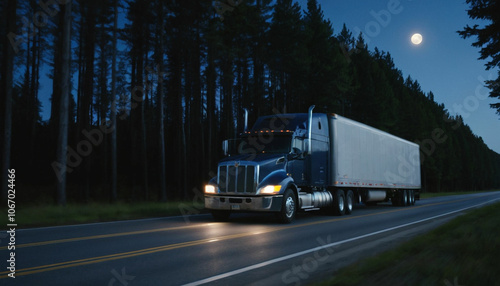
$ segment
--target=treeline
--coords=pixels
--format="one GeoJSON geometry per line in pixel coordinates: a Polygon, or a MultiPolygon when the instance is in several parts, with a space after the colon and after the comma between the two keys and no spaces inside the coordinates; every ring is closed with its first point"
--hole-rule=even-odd
{"type": "Polygon", "coordinates": [[[235,1],[187,0],[180,1],[118,0],[71,1],[71,22],[63,16],[68,1],[43,2],[7,0],[0,4],[2,22],[0,34],[5,35],[0,51],[2,60],[1,93],[12,96],[11,106],[6,100],[10,96],[1,96],[1,114],[2,150],[10,150],[10,158],[2,157],[3,168],[16,169],[19,199],[32,202],[55,201],[62,194],[55,189],[65,175],[67,179],[63,189],[69,201],[164,200],[193,198],[216,171],[217,160],[221,158],[221,141],[242,131],[244,107],[250,111],[250,123],[259,116],[280,112],[306,112],[309,105],[316,104],[315,111],[334,112],[419,143],[422,151],[422,183],[425,191],[483,190],[500,187],[500,155],[492,151],[463,122],[462,118],[448,113],[444,106],[435,102],[433,94],[422,91],[417,81],[403,76],[388,52],[370,51],[360,35],[354,35],[345,28],[336,35],[316,0],[309,0],[304,10],[291,0],[243,0],[235,1]],[[64,55],[64,26],[71,23],[70,87],[66,162],[58,161],[56,155],[59,135],[67,129],[60,127],[61,116],[66,117],[61,107],[64,55]],[[50,98],[50,120],[41,121],[41,110],[49,108],[43,98],[50,98]],[[53,86],[42,86],[40,79],[44,71],[48,71],[53,86]]]}

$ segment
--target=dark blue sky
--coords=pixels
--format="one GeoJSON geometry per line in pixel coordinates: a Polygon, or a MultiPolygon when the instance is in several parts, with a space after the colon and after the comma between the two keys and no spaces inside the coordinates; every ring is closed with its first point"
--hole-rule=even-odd
{"type": "MultiPolygon", "coordinates": [[[[479,22],[472,21],[467,14],[468,5],[464,1],[446,0],[437,1],[427,0],[353,0],[349,1],[329,0],[318,0],[327,18],[331,20],[336,35],[340,32],[343,24],[357,37],[361,30],[371,51],[376,47],[391,54],[398,69],[402,70],[405,79],[408,75],[419,82],[424,92],[433,91],[436,102],[443,103],[452,115],[461,115],[476,135],[481,136],[486,144],[493,150],[500,154],[500,117],[488,105],[496,101],[488,97],[489,90],[484,87],[484,80],[496,78],[497,70],[486,71],[484,67],[485,61],[478,60],[480,50],[471,46],[474,39],[462,39],[456,31],[461,30],[467,24],[472,25],[479,22]],[[410,38],[413,33],[421,33],[424,41],[418,46],[412,45],[410,38]]],[[[40,92],[47,95],[46,99],[42,94],[41,98],[43,106],[42,119],[47,120],[50,115],[49,93],[40,92]]],[[[51,83],[44,72],[41,80],[42,90],[51,89],[51,83]]],[[[307,0],[296,0],[305,11],[307,0]]],[[[428,130],[430,139],[432,130],[428,130]]]]}
{"type": "MultiPolygon", "coordinates": [[[[360,30],[364,34],[370,51],[376,47],[391,54],[398,69],[402,70],[404,77],[410,76],[419,82],[424,92],[433,91],[436,102],[443,103],[452,115],[460,114],[476,135],[481,136],[487,145],[493,150],[500,154],[500,117],[488,106],[495,100],[488,98],[489,90],[484,87],[484,79],[496,79],[497,70],[485,71],[485,61],[478,60],[480,50],[471,46],[474,39],[463,40],[456,32],[468,24],[481,23],[472,21],[467,14],[468,5],[464,1],[400,0],[353,0],[349,1],[327,0],[318,0],[327,18],[331,20],[336,35],[340,32],[343,24],[357,37],[360,30]],[[410,38],[413,33],[421,33],[424,41],[418,46],[412,45],[410,38]]],[[[297,0],[305,11],[307,0],[297,0]]]]}

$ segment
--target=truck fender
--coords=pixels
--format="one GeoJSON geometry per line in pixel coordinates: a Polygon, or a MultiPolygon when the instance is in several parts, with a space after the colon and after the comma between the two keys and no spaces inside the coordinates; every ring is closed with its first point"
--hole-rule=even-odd
{"type": "Polygon", "coordinates": [[[282,186],[279,194],[284,194],[284,193],[288,187],[293,186],[293,190],[297,198],[297,191],[295,187],[294,180],[283,170],[277,170],[272,172],[262,180],[262,182],[258,185],[258,189],[264,187],[268,185],[280,185],[282,186]]]}
{"type": "Polygon", "coordinates": [[[212,177],[209,182],[209,184],[213,185],[217,185],[218,177],[216,176],[214,177],[212,177]]]}

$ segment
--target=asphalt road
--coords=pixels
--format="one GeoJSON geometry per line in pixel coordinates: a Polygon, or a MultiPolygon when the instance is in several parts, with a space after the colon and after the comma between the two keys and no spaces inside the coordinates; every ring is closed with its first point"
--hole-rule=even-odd
{"type": "Polygon", "coordinates": [[[356,206],[352,215],[339,217],[325,216],[318,213],[300,213],[295,222],[288,225],[279,224],[272,214],[234,214],[230,222],[214,223],[210,215],[198,215],[70,226],[29,229],[17,229],[15,233],[15,279],[8,277],[7,266],[11,251],[6,248],[11,236],[0,235],[0,285],[7,285],[217,285],[302,285],[328,276],[335,270],[359,259],[387,249],[418,234],[437,226],[469,209],[482,206],[500,200],[500,192],[432,198],[418,201],[414,207],[394,207],[389,204],[374,206],[356,206]]]}

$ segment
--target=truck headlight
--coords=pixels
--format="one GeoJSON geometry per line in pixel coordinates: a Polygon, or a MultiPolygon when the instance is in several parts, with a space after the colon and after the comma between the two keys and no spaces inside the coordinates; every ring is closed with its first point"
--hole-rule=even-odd
{"type": "Polygon", "coordinates": [[[281,185],[269,185],[261,189],[260,193],[263,194],[275,194],[279,193],[281,189],[281,185]]]}
{"type": "Polygon", "coordinates": [[[216,193],[216,189],[215,186],[211,185],[205,185],[205,193],[209,193],[214,194],[216,193]]]}

